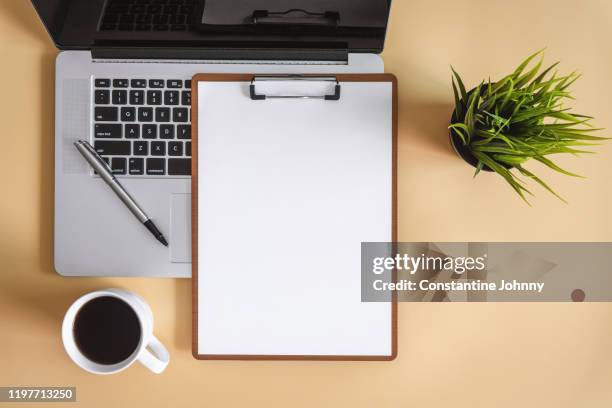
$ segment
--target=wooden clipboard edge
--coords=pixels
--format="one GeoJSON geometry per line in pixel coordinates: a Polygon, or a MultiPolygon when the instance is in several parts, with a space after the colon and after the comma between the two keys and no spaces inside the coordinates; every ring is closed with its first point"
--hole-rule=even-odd
{"type": "MultiPolygon", "coordinates": [[[[192,101],[191,117],[192,129],[192,179],[191,183],[192,201],[191,205],[192,227],[192,354],[195,359],[202,360],[240,360],[259,361],[263,360],[290,361],[308,360],[313,361],[390,361],[395,360],[398,354],[398,329],[397,325],[398,313],[397,294],[393,291],[392,298],[392,340],[391,355],[387,356],[339,355],[244,355],[202,354],[198,353],[198,222],[198,175],[197,171],[198,159],[198,140],[197,136],[198,124],[198,85],[199,81],[216,82],[234,82],[251,81],[255,74],[197,74],[192,77],[191,89],[192,101]]],[[[392,242],[397,243],[397,223],[398,219],[397,198],[398,136],[398,82],[395,75],[385,73],[383,74],[335,74],[339,82],[391,82],[392,86],[392,242]]],[[[397,279],[397,272],[393,270],[393,282],[397,279]]],[[[309,76],[317,77],[321,75],[314,74],[309,76]]]]}

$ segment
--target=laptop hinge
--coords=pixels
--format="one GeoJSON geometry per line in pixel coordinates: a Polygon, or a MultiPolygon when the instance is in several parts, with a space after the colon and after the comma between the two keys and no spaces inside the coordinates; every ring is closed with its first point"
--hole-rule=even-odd
{"type": "Polygon", "coordinates": [[[348,49],[323,49],[309,48],[305,49],[285,48],[229,48],[179,47],[91,47],[92,59],[121,59],[188,60],[237,60],[244,61],[249,60],[294,61],[298,60],[313,61],[325,61],[348,62],[348,49]]]}

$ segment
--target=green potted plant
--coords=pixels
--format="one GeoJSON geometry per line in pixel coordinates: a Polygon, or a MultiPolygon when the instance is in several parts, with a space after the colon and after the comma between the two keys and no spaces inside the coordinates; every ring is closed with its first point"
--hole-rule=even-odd
{"type": "Polygon", "coordinates": [[[580,77],[575,73],[559,77],[555,70],[558,62],[541,71],[545,52],[540,51],[530,56],[517,67],[514,72],[495,82],[484,81],[468,93],[460,76],[451,66],[453,74],[452,84],[455,98],[455,107],[449,128],[451,144],[459,156],[476,168],[475,177],[481,170],[499,173],[527,204],[526,194],[533,194],[527,189],[525,181],[531,179],[559,198],[566,201],[543,181],[524,166],[529,160],[535,160],[556,171],[570,176],[581,177],[558,166],[549,157],[556,154],[566,153],[575,155],[592,152],[583,148],[596,145],[607,138],[596,136],[595,132],[602,130],[591,127],[591,117],[570,112],[563,104],[572,98],[568,88],[580,77]],[[539,57],[538,63],[531,62],[539,57]]]}

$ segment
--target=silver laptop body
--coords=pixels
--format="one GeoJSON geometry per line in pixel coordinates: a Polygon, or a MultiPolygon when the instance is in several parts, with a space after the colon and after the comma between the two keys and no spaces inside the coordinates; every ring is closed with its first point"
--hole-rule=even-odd
{"type": "Polygon", "coordinates": [[[63,276],[118,276],[191,277],[191,213],[190,176],[117,175],[121,182],[148,214],[169,241],[169,247],[163,247],[135,218],[99,177],[95,176],[73,145],[76,140],[85,139],[94,144],[94,79],[138,79],[187,80],[197,73],[379,73],[385,71],[382,59],[376,54],[349,54],[348,61],[331,62],[327,61],[250,61],[225,63],[221,61],[174,61],[93,59],[89,51],[65,51],[59,53],[56,63],[55,114],[55,195],[54,262],[56,271],[63,276]]]}

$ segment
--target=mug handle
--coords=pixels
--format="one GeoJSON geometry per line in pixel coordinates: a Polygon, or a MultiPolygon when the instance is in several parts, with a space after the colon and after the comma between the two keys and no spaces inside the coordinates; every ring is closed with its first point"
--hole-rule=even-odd
{"type": "Polygon", "coordinates": [[[153,372],[159,374],[163,372],[168,365],[170,357],[168,352],[164,345],[154,336],[152,335],[148,344],[143,350],[138,358],[139,362],[153,372]],[[151,348],[150,352],[147,348],[151,348]]]}

